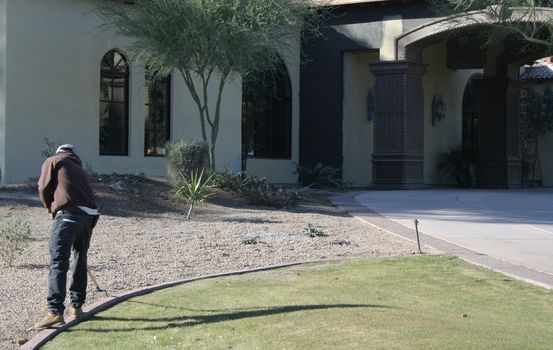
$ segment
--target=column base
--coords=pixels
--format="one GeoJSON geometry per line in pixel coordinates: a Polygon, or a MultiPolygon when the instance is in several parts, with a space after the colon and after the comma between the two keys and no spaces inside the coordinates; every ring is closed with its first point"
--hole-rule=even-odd
{"type": "Polygon", "coordinates": [[[521,160],[484,160],[479,166],[478,182],[477,187],[482,188],[518,188],[522,187],[522,171],[521,160]]]}
{"type": "Polygon", "coordinates": [[[383,155],[373,154],[373,184],[378,185],[408,186],[421,185],[424,183],[423,172],[423,155],[383,155]]]}

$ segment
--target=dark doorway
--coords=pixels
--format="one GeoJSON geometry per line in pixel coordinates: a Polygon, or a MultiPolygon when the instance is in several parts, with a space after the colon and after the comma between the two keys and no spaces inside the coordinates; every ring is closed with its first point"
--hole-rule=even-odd
{"type": "Polygon", "coordinates": [[[476,174],[478,173],[476,167],[476,159],[479,152],[479,137],[480,99],[477,82],[483,79],[483,75],[480,73],[475,73],[470,78],[465,88],[463,96],[462,113],[462,147],[463,155],[468,158],[468,159],[471,164],[471,169],[469,169],[471,186],[478,184],[476,174]]]}
{"type": "Polygon", "coordinates": [[[464,90],[462,110],[462,145],[464,150],[473,154],[478,154],[478,144],[479,140],[478,135],[480,101],[477,86],[477,81],[483,79],[483,75],[480,73],[475,73],[470,78],[464,90]]]}

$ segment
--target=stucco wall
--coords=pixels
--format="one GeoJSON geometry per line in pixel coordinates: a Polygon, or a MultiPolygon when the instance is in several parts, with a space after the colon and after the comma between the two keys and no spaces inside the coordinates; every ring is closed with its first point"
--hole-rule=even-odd
{"type": "Polygon", "coordinates": [[[5,166],[5,151],[6,115],[5,111],[6,89],[7,67],[6,61],[7,57],[6,55],[7,41],[6,33],[7,31],[7,0],[0,0],[0,182],[3,179],[5,166]]]}
{"type": "MultiPolygon", "coordinates": [[[[129,41],[100,26],[101,21],[92,11],[104,1],[73,0],[18,0],[7,3],[10,16],[7,30],[10,47],[8,53],[8,79],[6,138],[5,182],[18,182],[37,175],[42,161],[41,152],[45,147],[44,136],[54,141],[74,143],[78,146],[84,162],[97,172],[144,173],[148,175],[161,175],[165,173],[164,158],[144,157],[144,71],[140,65],[131,63],[130,76],[129,156],[99,156],[99,96],[100,60],[106,52],[114,48],[125,49],[129,41]]],[[[216,155],[217,167],[233,169],[240,160],[241,81],[237,79],[226,86],[222,102],[222,117],[216,155]]],[[[171,137],[200,137],[200,126],[196,108],[179,75],[173,75],[171,137]]]]}
{"type": "Polygon", "coordinates": [[[373,87],[374,76],[370,71],[368,63],[378,61],[379,57],[378,51],[358,53],[351,52],[344,53],[343,66],[344,71],[343,76],[344,81],[343,116],[343,164],[342,173],[343,181],[352,186],[369,186],[372,182],[372,163],[371,158],[373,151],[373,122],[368,120],[367,105],[368,90],[373,87]]]}
{"type": "Polygon", "coordinates": [[[297,183],[297,174],[294,173],[299,162],[299,125],[300,119],[299,115],[300,91],[300,41],[299,37],[288,52],[282,54],[282,58],[285,64],[289,74],[292,93],[292,120],[291,159],[271,159],[249,158],[247,162],[247,170],[249,174],[268,178],[270,182],[282,184],[293,184],[297,183]]]}
{"type": "Polygon", "coordinates": [[[446,179],[437,169],[438,162],[440,154],[461,144],[462,140],[462,104],[464,89],[470,77],[481,70],[456,70],[448,69],[446,65],[446,42],[439,42],[423,50],[423,61],[427,66],[427,70],[423,77],[424,103],[424,183],[429,184],[446,184],[446,179]],[[446,117],[434,126],[432,124],[432,99],[437,94],[441,95],[446,107],[446,117]]]}

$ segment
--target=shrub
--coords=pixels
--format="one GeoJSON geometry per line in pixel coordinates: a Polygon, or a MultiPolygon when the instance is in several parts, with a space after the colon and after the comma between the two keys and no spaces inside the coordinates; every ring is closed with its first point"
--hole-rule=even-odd
{"type": "Polygon", "coordinates": [[[325,237],[329,235],[321,229],[317,227],[310,225],[312,224],[306,224],[308,225],[304,227],[301,232],[303,234],[313,238],[316,237],[325,237]]]}
{"type": "Polygon", "coordinates": [[[239,192],[241,196],[245,198],[250,202],[257,205],[261,205],[282,208],[295,206],[300,198],[299,193],[296,191],[283,189],[270,184],[266,178],[252,177],[248,177],[243,179],[240,185],[239,192]]]}
{"type": "Polygon", "coordinates": [[[8,218],[4,220],[0,221],[0,257],[7,266],[11,267],[16,256],[21,254],[28,243],[31,231],[28,223],[19,219],[8,218]]]}
{"type": "Polygon", "coordinates": [[[300,198],[299,191],[287,190],[270,184],[267,179],[253,176],[248,176],[244,173],[238,173],[235,175],[226,172],[224,173],[217,173],[214,178],[214,182],[218,188],[235,193],[246,199],[251,203],[257,205],[261,205],[282,208],[295,206],[300,198]]]}
{"type": "Polygon", "coordinates": [[[247,178],[244,173],[240,172],[234,175],[226,171],[224,172],[218,172],[214,173],[213,178],[213,184],[218,188],[225,191],[235,192],[239,192],[240,188],[244,182],[244,179],[247,178]]]}
{"type": "Polygon", "coordinates": [[[189,177],[181,175],[181,182],[177,187],[176,196],[179,196],[186,200],[189,205],[189,209],[186,218],[188,221],[195,205],[206,200],[212,193],[213,187],[212,182],[213,174],[210,176],[204,179],[204,172],[203,168],[201,172],[196,171],[192,171],[189,177]]]}
{"type": "Polygon", "coordinates": [[[459,187],[470,187],[474,186],[475,170],[477,159],[476,155],[472,152],[460,146],[459,146],[441,154],[438,164],[438,169],[444,172],[447,178],[454,180],[459,187]]]}
{"type": "Polygon", "coordinates": [[[47,136],[44,136],[43,138],[45,146],[45,148],[41,152],[42,157],[44,158],[48,158],[55,155],[56,153],[57,147],[61,144],[57,141],[50,140],[47,136]]]}
{"type": "Polygon", "coordinates": [[[209,146],[205,141],[197,140],[177,139],[177,140],[170,142],[166,145],[167,153],[167,172],[170,179],[174,184],[180,184],[186,176],[195,172],[197,173],[205,169],[210,169],[209,162],[209,146]]]}
{"type": "Polygon", "coordinates": [[[329,166],[324,166],[320,162],[313,167],[307,166],[300,166],[298,165],[295,173],[298,174],[298,183],[302,186],[317,188],[332,188],[341,187],[343,184],[340,175],[340,170],[337,168],[329,166]]]}

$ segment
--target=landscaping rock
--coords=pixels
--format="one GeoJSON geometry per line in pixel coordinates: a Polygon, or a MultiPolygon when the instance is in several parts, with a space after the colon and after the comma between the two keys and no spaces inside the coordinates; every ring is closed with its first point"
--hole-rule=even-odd
{"type": "MultiPolygon", "coordinates": [[[[220,191],[206,205],[200,205],[190,221],[185,220],[186,205],[173,200],[173,190],[166,182],[137,176],[129,179],[101,175],[102,182],[93,184],[102,216],[93,234],[89,256],[89,266],[101,286],[111,295],[141,287],[192,277],[291,262],[348,257],[377,257],[407,255],[416,249],[416,245],[367,225],[346,214],[326,200],[327,194],[318,193],[305,195],[298,207],[286,210],[252,206],[245,201],[220,191]],[[323,227],[328,236],[314,239],[302,234],[301,230],[309,224],[323,227]],[[113,182],[120,182],[132,191],[114,191],[113,182]],[[246,238],[253,238],[259,244],[243,244],[246,238]]],[[[48,243],[51,221],[47,213],[38,200],[34,186],[23,186],[18,188],[0,189],[0,217],[16,216],[27,220],[31,225],[32,240],[21,256],[15,260],[13,268],[0,267],[0,320],[0,349],[15,349],[19,340],[31,338],[34,334],[24,332],[35,323],[46,307],[47,277],[49,260],[48,243]]],[[[105,297],[105,293],[97,293],[90,282],[88,303],[105,297]]]]}

